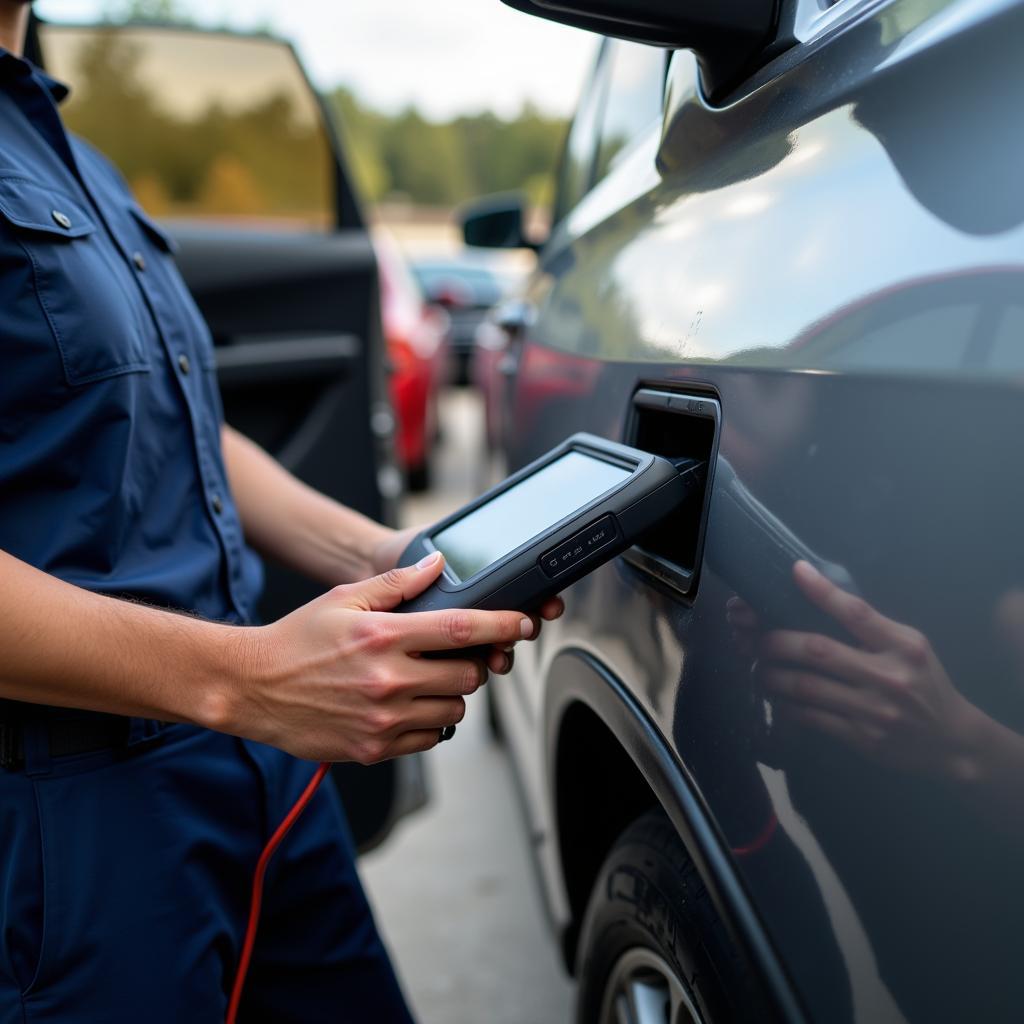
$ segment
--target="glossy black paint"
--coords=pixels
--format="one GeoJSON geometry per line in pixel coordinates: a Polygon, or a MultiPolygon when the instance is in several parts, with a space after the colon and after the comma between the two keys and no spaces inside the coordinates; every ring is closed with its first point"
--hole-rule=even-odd
{"type": "MultiPolygon", "coordinates": [[[[846,572],[871,607],[920,636],[953,687],[1009,745],[1024,744],[1024,478],[1019,454],[1024,420],[1024,135],[1016,127],[1024,94],[1024,10],[1019,3],[896,0],[843,5],[818,32],[776,58],[720,107],[707,102],[692,54],[673,55],[661,132],[637,139],[614,171],[557,224],[529,293],[532,310],[504,435],[513,468],[577,429],[626,439],[633,395],[641,385],[718,394],[721,405],[720,451],[739,483],[795,538],[846,572]]],[[[682,811],[655,787],[690,847],[708,835],[719,861],[702,860],[714,883],[734,878],[740,915],[722,900],[734,927],[766,939],[753,962],[775,964],[801,1009],[776,1002],[782,1018],[828,1021],[1016,1021],[1024,998],[1018,935],[1024,900],[1019,868],[1024,834],[1010,798],[1020,781],[1013,757],[977,776],[958,775],[938,713],[901,745],[857,744],[807,726],[785,736],[769,728],[772,702],[754,685],[753,659],[726,620],[728,600],[753,588],[714,551],[745,549],[748,530],[712,488],[704,556],[696,592],[684,596],[623,561],[601,569],[568,591],[566,616],[519,657],[513,688],[498,695],[502,717],[525,792],[554,923],[569,938],[578,919],[577,879],[566,879],[555,764],[567,705],[559,700],[568,652],[582,649],[596,666],[585,696],[645,775],[662,744],[696,802],[682,811]],[[626,693],[657,738],[638,749],[620,712],[608,712],[588,688],[626,693]]],[[[782,601],[770,608],[780,625],[800,625],[782,601]]],[[[569,761],[585,774],[586,749],[569,761]]]]}

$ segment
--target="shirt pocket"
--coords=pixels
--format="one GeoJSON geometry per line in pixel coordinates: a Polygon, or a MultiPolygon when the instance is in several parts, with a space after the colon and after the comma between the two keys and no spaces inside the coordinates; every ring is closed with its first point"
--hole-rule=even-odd
{"type": "Polygon", "coordinates": [[[0,176],[0,227],[4,222],[29,261],[38,305],[57,345],[67,384],[78,385],[127,373],[148,372],[149,364],[139,298],[133,295],[123,260],[84,206],[58,189],[20,177],[0,176]]]}
{"type": "Polygon", "coordinates": [[[155,221],[134,202],[129,209],[150,244],[158,250],[161,258],[165,260],[169,286],[178,299],[177,310],[182,322],[187,325],[204,369],[214,372],[217,367],[213,340],[207,324],[173,258],[179,249],[177,242],[155,221]]]}

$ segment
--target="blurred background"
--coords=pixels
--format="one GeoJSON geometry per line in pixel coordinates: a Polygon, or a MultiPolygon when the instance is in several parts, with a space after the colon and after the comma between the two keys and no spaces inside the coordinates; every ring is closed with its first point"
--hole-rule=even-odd
{"type": "MultiPolygon", "coordinates": [[[[47,69],[73,86],[63,112],[70,125],[114,160],[147,212],[164,221],[301,232],[331,229],[337,194],[321,113],[286,52],[221,38],[214,47],[184,33],[142,31],[150,22],[275,36],[291,42],[328,115],[376,251],[398,481],[393,488],[399,523],[430,523],[476,494],[500,474],[483,395],[500,386],[501,358],[494,309],[515,300],[534,262],[529,250],[489,252],[464,248],[454,215],[460,204],[491,193],[514,190],[524,194],[531,229],[544,232],[567,124],[595,50],[596,38],[523,16],[494,0],[378,0],[339,4],[324,0],[113,0],[37,0],[36,14],[55,29],[43,35],[47,69]]],[[[571,990],[543,921],[514,784],[479,695],[454,740],[430,755],[428,766],[429,801],[363,859],[363,873],[414,1008],[424,1024],[463,1024],[561,1021],[571,1018],[571,990]]]]}

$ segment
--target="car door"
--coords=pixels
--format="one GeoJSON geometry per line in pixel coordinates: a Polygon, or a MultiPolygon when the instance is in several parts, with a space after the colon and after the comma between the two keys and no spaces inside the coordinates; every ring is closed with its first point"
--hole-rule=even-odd
{"type": "MultiPolygon", "coordinates": [[[[965,719],[999,747],[1024,750],[1022,485],[1018,453],[1022,419],[1022,135],[1006,130],[1022,97],[1020,4],[835,4],[816,28],[719,103],[710,103],[697,59],[684,49],[671,57],[663,117],[563,207],[530,293],[539,315],[522,349],[509,454],[513,469],[579,428],[679,456],[706,398],[719,403],[721,419],[703,560],[663,535],[635,556],[601,568],[569,591],[566,615],[518,660],[514,686],[501,689],[501,712],[531,787],[532,831],[544,861],[565,869],[558,913],[583,916],[599,842],[583,814],[552,820],[582,806],[591,775],[558,767],[603,756],[601,747],[561,749],[556,705],[567,663],[600,663],[578,688],[587,696],[614,679],[658,734],[658,746],[705,807],[726,855],[716,877],[741,881],[810,1019],[826,1021],[1017,1020],[1022,992],[1015,938],[1022,911],[1019,814],[998,798],[1017,792],[1021,768],[997,763],[962,732],[965,719]],[[827,570],[865,598],[844,626],[836,614],[811,622],[813,608],[793,583],[794,537],[832,564],[827,570]],[[790,675],[764,672],[763,626],[810,634],[787,648],[790,675]],[[752,611],[754,641],[735,625],[738,598],[752,611]]],[[[611,786],[595,800],[599,824],[615,814],[611,786]]]]}
{"type": "MultiPolygon", "coordinates": [[[[177,26],[37,24],[33,46],[50,73],[70,84],[72,91],[62,110],[68,125],[115,161],[142,205],[172,240],[180,269],[211,329],[226,421],[261,445],[299,478],[333,498],[380,521],[392,522],[399,481],[389,455],[393,421],[384,386],[384,360],[374,251],[332,127],[290,46],[264,35],[244,36],[177,26]]],[[[364,847],[382,836],[397,814],[422,800],[422,778],[415,765],[337,766],[333,776],[343,790],[356,837],[364,847]]],[[[260,615],[267,622],[316,597],[322,587],[279,565],[268,563],[260,615]]]]}

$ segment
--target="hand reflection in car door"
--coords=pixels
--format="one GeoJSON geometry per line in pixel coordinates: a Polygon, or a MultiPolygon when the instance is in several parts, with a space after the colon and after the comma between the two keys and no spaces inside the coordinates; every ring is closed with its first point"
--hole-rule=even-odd
{"type": "MultiPolygon", "coordinates": [[[[1024,822],[1019,813],[1019,784],[1024,775],[1024,737],[998,722],[970,703],[954,685],[927,636],[913,627],[888,618],[863,599],[843,591],[805,561],[793,566],[793,580],[809,602],[840,624],[856,643],[845,643],[831,636],[788,629],[764,629],[754,611],[738,595],[728,601],[726,613],[738,644],[753,658],[754,677],[771,711],[771,734],[779,747],[802,729],[832,737],[880,766],[929,778],[969,798],[968,803],[997,827],[1024,841],[1024,822]]],[[[993,630],[1016,669],[1016,685],[1024,689],[1024,591],[1012,589],[999,598],[993,618],[993,630]]]]}

